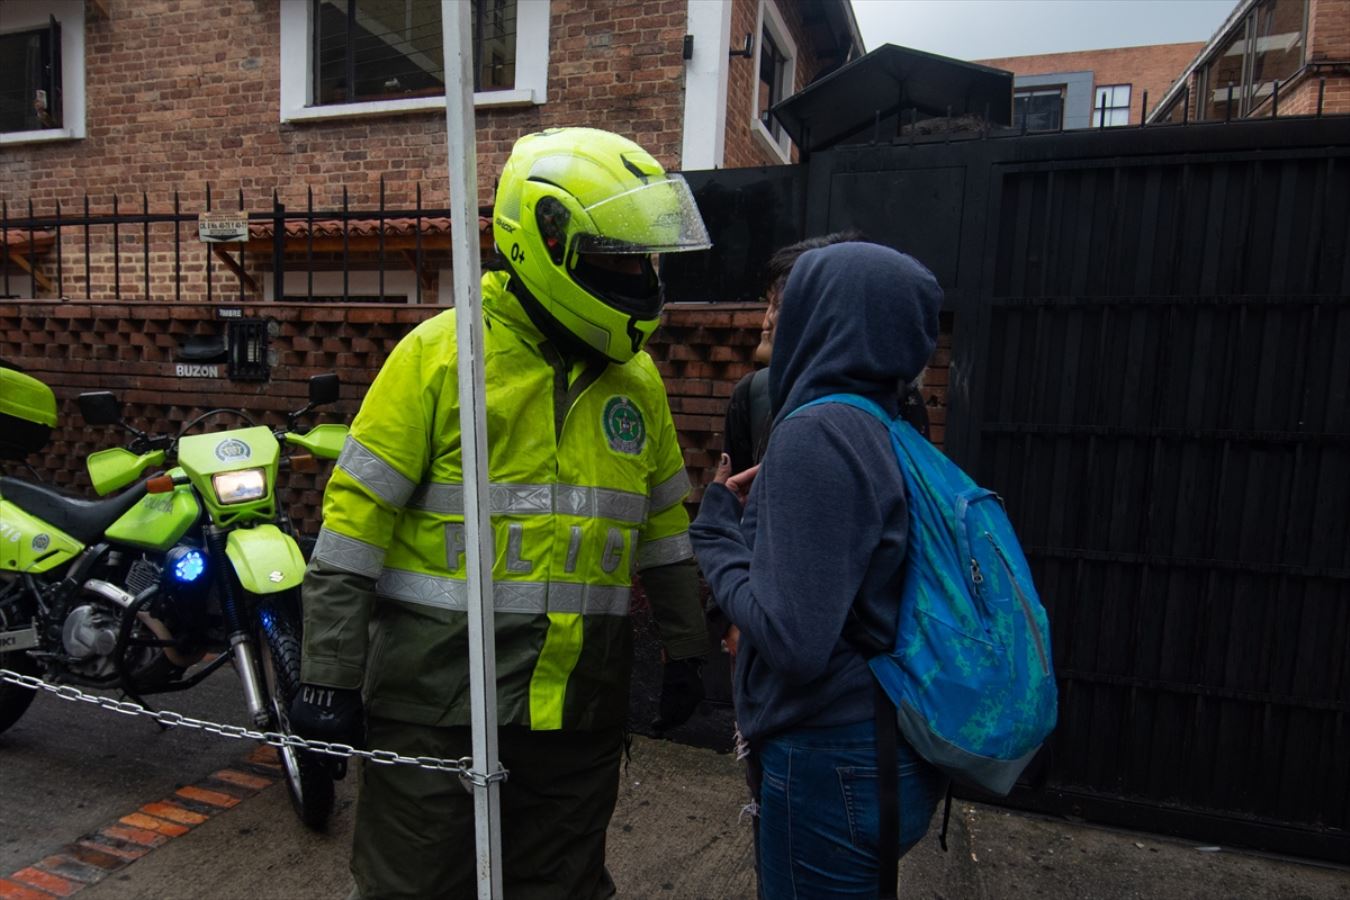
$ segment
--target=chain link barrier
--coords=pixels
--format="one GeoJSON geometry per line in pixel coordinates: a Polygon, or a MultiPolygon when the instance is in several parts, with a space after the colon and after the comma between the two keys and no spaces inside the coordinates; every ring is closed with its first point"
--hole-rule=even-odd
{"type": "Polygon", "coordinates": [[[379,765],[409,765],[434,771],[447,772],[476,783],[505,779],[505,770],[484,776],[472,770],[472,757],[449,759],[430,757],[410,757],[386,750],[361,750],[346,744],[304,739],[292,734],[258,731],[237,725],[227,725],[189,717],[175,711],[152,711],[135,702],[86,693],[71,685],[53,685],[35,677],[0,668],[0,681],[36,691],[47,691],[64,700],[91,704],[106,710],[124,715],[149,717],[165,726],[195,729],[228,738],[257,740],[275,747],[309,751],[343,758],[358,757],[379,765]]]}

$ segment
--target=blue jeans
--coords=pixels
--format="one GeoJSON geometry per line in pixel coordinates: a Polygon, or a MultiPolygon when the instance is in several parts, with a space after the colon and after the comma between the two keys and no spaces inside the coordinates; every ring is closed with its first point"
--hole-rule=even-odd
{"type": "MultiPolygon", "coordinates": [[[[758,844],[760,895],[767,900],[877,896],[879,812],[874,722],[868,721],[845,726],[795,729],[767,739],[757,753],[762,775],[758,844]]],[[[903,856],[925,833],[945,783],[941,775],[917,756],[902,737],[898,747],[900,826],[900,852],[903,856]]]]}

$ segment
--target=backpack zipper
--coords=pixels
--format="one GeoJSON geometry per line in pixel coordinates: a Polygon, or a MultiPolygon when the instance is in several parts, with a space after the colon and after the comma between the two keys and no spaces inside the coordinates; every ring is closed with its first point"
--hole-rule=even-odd
{"type": "Polygon", "coordinates": [[[1028,602],[1015,578],[1012,568],[1003,551],[990,532],[985,531],[985,536],[993,547],[1007,573],[1015,595],[1022,609],[1023,614],[1034,637],[1036,647],[1044,675],[1049,675],[1049,665],[1042,637],[1031,610],[1028,602]]]}

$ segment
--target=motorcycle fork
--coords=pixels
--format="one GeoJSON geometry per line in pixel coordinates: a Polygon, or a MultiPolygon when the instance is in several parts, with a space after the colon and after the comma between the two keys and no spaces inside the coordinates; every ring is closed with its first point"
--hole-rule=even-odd
{"type": "Polygon", "coordinates": [[[255,725],[263,728],[269,724],[271,716],[265,704],[258,675],[258,664],[251,635],[235,592],[235,580],[226,555],[227,531],[211,527],[206,534],[221,595],[221,606],[229,632],[229,640],[233,661],[244,691],[248,712],[255,725]]]}

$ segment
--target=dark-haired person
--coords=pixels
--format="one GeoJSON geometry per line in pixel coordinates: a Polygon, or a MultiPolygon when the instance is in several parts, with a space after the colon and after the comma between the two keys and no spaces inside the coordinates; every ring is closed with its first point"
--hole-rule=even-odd
{"type": "MultiPolygon", "coordinates": [[[[773,340],[769,382],[774,426],[760,466],[735,475],[725,454],[690,531],[700,566],[722,610],[741,632],[733,684],[738,724],[761,776],[757,846],[760,892],[766,898],[877,896],[879,809],[873,676],[865,657],[893,646],[905,562],[909,515],[905,485],[886,427],[865,411],[829,402],[792,414],[806,403],[833,393],[859,393],[898,415],[897,384],[909,383],[922,371],[936,344],[942,292],[931,273],[911,257],[879,245],[849,241],[809,251],[798,259],[784,288],[773,340]]],[[[944,781],[902,739],[899,749],[900,853],[925,833],[944,781]]]]}

